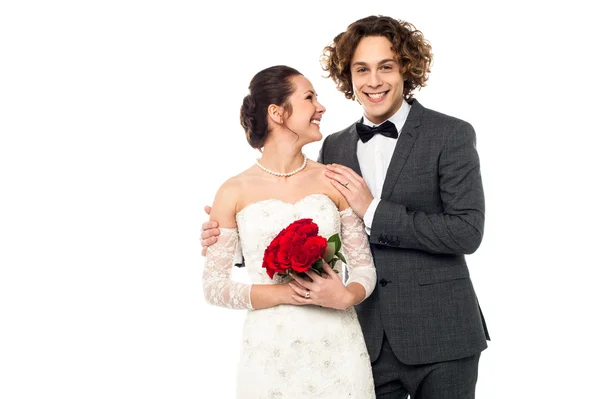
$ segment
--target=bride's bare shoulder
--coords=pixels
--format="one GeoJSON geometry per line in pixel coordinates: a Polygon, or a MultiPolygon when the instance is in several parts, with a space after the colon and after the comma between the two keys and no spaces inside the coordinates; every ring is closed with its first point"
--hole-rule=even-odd
{"type": "Polygon", "coordinates": [[[344,197],[333,185],[330,178],[326,176],[325,172],[327,171],[326,166],[320,163],[312,161],[309,161],[307,166],[313,174],[312,179],[317,185],[317,190],[329,196],[331,200],[335,203],[339,210],[342,210],[348,207],[348,202],[344,197]]]}
{"type": "Polygon", "coordinates": [[[310,175],[310,179],[324,180],[325,178],[325,173],[326,169],[325,165],[322,164],[314,161],[309,160],[307,163],[307,166],[304,173],[307,173],[307,175],[310,175]]]}
{"type": "Polygon", "coordinates": [[[325,165],[315,161],[309,160],[307,162],[307,167],[316,170],[320,170],[324,171],[326,169],[325,165]]]}
{"type": "Polygon", "coordinates": [[[218,194],[220,193],[230,199],[240,199],[246,191],[256,183],[257,176],[255,168],[250,168],[236,175],[229,178],[223,183],[219,189],[218,194]]]}
{"type": "Polygon", "coordinates": [[[233,180],[231,184],[235,185],[239,191],[246,193],[251,190],[256,186],[260,186],[262,182],[263,173],[256,167],[252,166],[239,174],[231,178],[233,180]]]}
{"type": "Polygon", "coordinates": [[[237,212],[243,204],[243,199],[249,188],[252,187],[252,180],[255,179],[253,170],[250,168],[229,178],[220,186],[215,195],[211,213],[211,220],[217,220],[221,227],[235,227],[236,223],[235,216],[237,212]]]}

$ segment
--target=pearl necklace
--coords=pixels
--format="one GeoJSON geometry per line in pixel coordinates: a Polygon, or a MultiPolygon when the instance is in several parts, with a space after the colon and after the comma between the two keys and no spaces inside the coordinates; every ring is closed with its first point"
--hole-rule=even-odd
{"type": "Polygon", "coordinates": [[[304,158],[303,164],[297,169],[293,171],[286,173],[282,173],[273,171],[261,165],[258,159],[256,161],[257,166],[264,171],[273,175],[281,177],[288,177],[293,175],[299,172],[305,168],[307,164],[307,158],[305,154],[303,154],[304,158]]]}

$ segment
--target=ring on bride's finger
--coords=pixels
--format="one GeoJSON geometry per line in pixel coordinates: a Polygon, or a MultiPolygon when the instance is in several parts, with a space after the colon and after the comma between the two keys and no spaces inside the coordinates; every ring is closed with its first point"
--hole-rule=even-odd
{"type": "Polygon", "coordinates": [[[305,299],[309,299],[310,297],[310,292],[307,288],[305,295],[305,299]]]}
{"type": "Polygon", "coordinates": [[[347,188],[347,186],[348,186],[350,182],[349,181],[344,184],[342,184],[343,186],[347,188]]]}

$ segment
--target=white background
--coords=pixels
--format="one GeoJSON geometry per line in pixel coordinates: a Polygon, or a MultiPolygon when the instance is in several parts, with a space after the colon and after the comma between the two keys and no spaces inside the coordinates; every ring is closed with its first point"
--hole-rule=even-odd
{"type": "MultiPolygon", "coordinates": [[[[468,260],[473,281],[493,339],[480,360],[479,398],[597,397],[598,317],[598,199],[594,195],[598,179],[598,21],[582,2],[507,2],[327,1],[213,3],[211,11],[194,1],[124,1],[5,1],[0,4],[0,398],[232,398],[243,313],[205,305],[201,287],[200,225],[206,218],[201,207],[211,203],[216,189],[228,177],[248,167],[259,154],[248,146],[238,122],[239,106],[252,76],[261,69],[278,63],[296,67],[311,80],[328,110],[321,126],[324,135],[340,130],[360,117],[359,105],[345,99],[323,75],[318,62],[322,48],[356,19],[373,14],[391,15],[414,23],[433,45],[434,61],[429,85],[415,95],[424,106],[470,121],[476,129],[487,203],[486,231],[482,246],[468,260]]],[[[309,157],[316,160],[319,142],[305,148],[309,157]]]]}

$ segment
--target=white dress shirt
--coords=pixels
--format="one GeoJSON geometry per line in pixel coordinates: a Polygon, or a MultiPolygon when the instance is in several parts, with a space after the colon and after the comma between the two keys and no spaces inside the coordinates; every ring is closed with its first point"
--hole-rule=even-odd
{"type": "MultiPolygon", "coordinates": [[[[374,198],[367,210],[363,218],[367,234],[371,234],[371,228],[375,212],[380,201],[383,186],[389,165],[397,143],[398,139],[387,137],[381,134],[377,134],[364,144],[360,139],[357,144],[357,156],[362,176],[371,192],[374,198]]],[[[405,123],[411,107],[404,99],[401,108],[388,120],[394,124],[400,134],[405,123]]],[[[372,127],[377,125],[364,117],[363,122],[364,124],[372,127]]]]}

